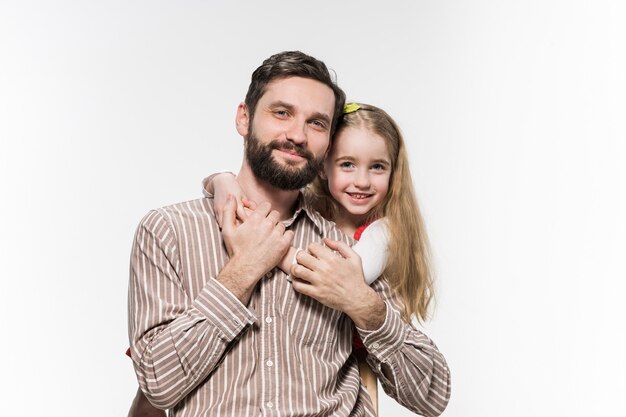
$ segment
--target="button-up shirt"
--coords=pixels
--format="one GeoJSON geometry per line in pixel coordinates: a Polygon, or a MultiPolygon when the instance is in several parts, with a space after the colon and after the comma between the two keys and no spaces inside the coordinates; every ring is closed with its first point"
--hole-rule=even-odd
{"type": "MultiPolygon", "coordinates": [[[[276,268],[264,276],[255,287],[249,302],[246,306],[215,278],[229,260],[215,216],[212,197],[206,193],[204,198],[173,205],[148,212],[138,227],[132,249],[129,291],[129,334],[134,365],[140,386],[150,401],[159,408],[170,408],[170,416],[374,416],[372,403],[359,377],[357,360],[352,351],[353,322],[346,315],[294,290],[285,273],[276,268]]],[[[421,332],[401,319],[402,306],[385,279],[379,279],[372,286],[388,306],[384,324],[373,332],[357,329],[368,352],[368,363],[378,376],[385,391],[409,409],[428,416],[441,414],[447,403],[450,393],[449,373],[444,358],[430,339],[421,332]]],[[[300,198],[297,208],[285,225],[294,232],[293,246],[303,249],[326,238],[352,243],[333,223],[324,219],[300,198]]]]}

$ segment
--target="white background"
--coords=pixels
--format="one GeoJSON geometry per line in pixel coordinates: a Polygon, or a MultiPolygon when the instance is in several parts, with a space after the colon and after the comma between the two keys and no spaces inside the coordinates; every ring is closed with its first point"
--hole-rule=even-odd
{"type": "MultiPolygon", "coordinates": [[[[150,1],[3,1],[0,5],[0,235],[3,386],[2,416],[125,416],[136,386],[130,361],[125,356],[128,259],[135,226],[149,209],[200,196],[200,179],[215,171],[239,169],[242,142],[234,128],[234,110],[244,96],[251,73],[269,54],[297,48],[320,58],[338,73],[339,82],[351,99],[376,104],[394,116],[405,133],[410,152],[413,176],[430,234],[438,273],[437,314],[425,328],[447,357],[453,375],[453,395],[445,416],[626,416],[626,310],[625,306],[626,250],[626,7],[622,1],[472,1],[367,2],[363,1],[268,2],[150,1]]],[[[383,395],[381,416],[412,415],[383,395]]]]}

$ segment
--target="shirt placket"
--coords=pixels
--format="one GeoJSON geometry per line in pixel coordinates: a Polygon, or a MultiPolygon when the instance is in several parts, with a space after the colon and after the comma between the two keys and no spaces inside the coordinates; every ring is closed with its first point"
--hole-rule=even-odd
{"type": "Polygon", "coordinates": [[[276,333],[276,325],[275,321],[276,317],[275,307],[277,294],[274,293],[276,274],[273,270],[267,274],[261,281],[261,315],[262,319],[261,344],[260,361],[262,365],[261,380],[261,415],[266,416],[278,414],[278,409],[276,387],[275,379],[277,370],[277,351],[276,340],[278,340],[276,333]]]}

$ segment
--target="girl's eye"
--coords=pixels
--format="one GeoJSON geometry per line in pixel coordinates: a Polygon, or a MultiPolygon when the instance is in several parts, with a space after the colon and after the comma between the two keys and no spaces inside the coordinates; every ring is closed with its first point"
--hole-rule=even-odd
{"type": "Polygon", "coordinates": [[[382,164],[374,164],[372,167],[372,169],[376,170],[381,171],[385,170],[385,166],[382,164]]]}
{"type": "Polygon", "coordinates": [[[343,168],[353,168],[354,166],[353,162],[345,161],[341,163],[340,162],[340,167],[343,168]]]}

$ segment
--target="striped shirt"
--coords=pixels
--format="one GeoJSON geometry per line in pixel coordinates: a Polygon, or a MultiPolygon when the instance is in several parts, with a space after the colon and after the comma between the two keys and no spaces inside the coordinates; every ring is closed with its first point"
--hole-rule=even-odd
{"type": "MultiPolygon", "coordinates": [[[[345,315],[293,290],[285,274],[276,268],[259,281],[248,304],[244,305],[215,279],[229,259],[214,215],[212,197],[205,192],[205,197],[151,211],[142,220],[136,233],[131,256],[129,292],[129,335],[133,361],[139,384],[149,400],[159,408],[168,408],[171,416],[374,416],[372,403],[359,377],[357,360],[352,351],[352,321],[345,315]]],[[[450,379],[445,360],[432,341],[422,333],[401,319],[402,306],[384,278],[371,284],[387,305],[387,315],[381,328],[371,331],[357,329],[369,354],[367,360],[387,393],[412,411],[428,416],[440,414],[446,407],[450,394],[450,379]]],[[[305,249],[312,242],[328,238],[353,243],[333,223],[324,219],[300,198],[293,216],[285,223],[294,233],[293,245],[305,249]]]]}

